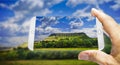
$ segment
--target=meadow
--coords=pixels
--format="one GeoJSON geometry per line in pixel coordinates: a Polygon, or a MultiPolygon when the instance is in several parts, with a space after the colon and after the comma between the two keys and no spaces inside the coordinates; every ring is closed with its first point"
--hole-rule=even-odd
{"type": "MultiPolygon", "coordinates": [[[[97,50],[97,39],[95,38],[90,38],[85,35],[86,34],[80,33],[82,34],[69,34],[71,35],[67,34],[63,34],[66,36],[61,35],[55,36],[51,36],[42,41],[35,41],[34,46],[34,51],[32,51],[28,50],[27,46],[27,42],[22,45],[15,48],[13,48],[7,51],[0,51],[0,65],[99,65],[95,63],[94,62],[78,60],[78,55],[81,51],[88,50],[95,50],[93,49],[97,50]]],[[[105,38],[105,43],[107,44],[104,51],[108,53],[110,53],[110,40],[107,38],[105,38]]]]}
{"type": "Polygon", "coordinates": [[[72,60],[19,60],[15,61],[0,61],[0,64],[3,65],[98,65],[98,64],[88,61],[72,60]]]}
{"type": "MultiPolygon", "coordinates": [[[[14,53],[12,53],[12,55],[11,59],[13,57],[13,58],[17,58],[16,59],[10,60],[10,59],[8,60],[1,60],[0,63],[2,65],[96,65],[98,64],[88,61],[82,61],[77,59],[77,57],[73,59],[41,59],[35,58],[33,59],[34,58],[30,59],[25,59],[23,58],[25,56],[21,56],[23,54],[20,55],[20,57],[16,56],[18,57],[18,58],[14,57],[13,54],[14,54],[15,54],[15,56],[19,53],[15,53],[17,54],[14,53]],[[22,57],[21,59],[19,58],[21,57],[22,57]]],[[[52,53],[51,50],[55,52],[62,51],[60,52],[65,52],[72,51],[72,52],[76,51],[80,52],[79,51],[96,49],[98,48],[42,48],[40,49],[36,49],[32,52],[36,52],[34,53],[42,51],[41,52],[45,51],[43,52],[49,52],[50,51],[52,53]]],[[[9,56],[6,56],[6,57],[10,57],[10,53],[6,52],[3,53],[2,51],[3,54],[5,59],[5,55],[7,54],[9,56]]],[[[20,51],[19,55],[21,53],[24,53],[24,50],[22,51],[20,51]]],[[[26,53],[30,51],[28,49],[26,52],[25,50],[26,53]]],[[[48,55],[50,56],[51,54],[49,53],[48,55]]],[[[11,51],[16,51],[14,50],[13,50],[11,51]]],[[[31,55],[30,57],[32,57],[31,55]]],[[[66,55],[65,57],[67,57],[66,55]]]]}

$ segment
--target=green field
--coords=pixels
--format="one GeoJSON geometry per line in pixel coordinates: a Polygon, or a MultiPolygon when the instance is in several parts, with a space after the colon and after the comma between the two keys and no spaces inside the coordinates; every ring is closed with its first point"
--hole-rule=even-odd
{"type": "Polygon", "coordinates": [[[21,45],[17,48],[12,49],[14,50],[10,50],[6,52],[1,52],[0,56],[1,62],[0,60],[0,65],[96,65],[98,64],[89,61],[85,61],[77,60],[78,58],[78,54],[82,51],[87,50],[91,50],[95,49],[97,50],[96,38],[89,38],[86,34],[82,33],[77,33],[69,34],[65,33],[67,34],[60,34],[53,36],[55,35],[50,36],[44,40],[42,41],[35,41],[34,46],[34,51],[31,51],[27,49],[27,42],[22,45],[21,45]]]}
{"type": "Polygon", "coordinates": [[[81,49],[81,51],[86,50],[97,50],[97,48],[41,48],[37,49],[34,49],[34,51],[42,51],[53,50],[60,51],[58,50],[62,51],[66,51],[69,50],[73,51],[78,50],[80,51],[81,49]]]}
{"type": "Polygon", "coordinates": [[[0,61],[0,64],[3,65],[98,65],[98,64],[91,62],[87,61],[73,60],[19,60],[17,61],[0,61]]]}
{"type": "MultiPolygon", "coordinates": [[[[75,59],[62,59],[56,60],[58,59],[49,60],[51,59],[47,60],[49,59],[44,60],[40,59],[42,60],[38,59],[35,60],[35,59],[28,60],[30,59],[26,60],[22,59],[24,60],[2,60],[0,61],[0,65],[97,65],[97,64],[92,62],[86,61],[77,60],[77,58],[75,59]]],[[[70,51],[79,51],[88,50],[92,49],[90,50],[94,49],[98,49],[96,48],[38,48],[40,49],[36,49],[32,52],[38,52],[43,51],[47,52],[48,51],[67,51],[65,52],[70,51]]],[[[1,54],[1,58],[2,56],[4,59],[4,55],[8,52],[1,52],[0,56],[1,54]]],[[[15,50],[10,50],[13,51],[15,50]]],[[[24,51],[20,52],[21,53],[24,51]]],[[[23,57],[22,55],[21,57],[23,57]]]]}
{"type": "MultiPolygon", "coordinates": [[[[75,34],[71,35],[65,34],[65,36],[61,35],[63,36],[50,36],[43,41],[35,41],[34,46],[34,51],[32,51],[28,50],[27,46],[27,42],[26,42],[18,47],[17,48],[13,48],[9,50],[5,51],[0,51],[0,65],[98,65],[98,64],[88,61],[77,60],[78,56],[78,55],[81,51],[90,50],[97,50],[97,39],[95,38],[90,38],[88,37],[84,34],[77,35],[75,34]]],[[[107,48],[106,48],[109,54],[108,46],[109,47],[108,45],[107,48]]],[[[108,41],[106,42],[109,43],[107,38],[107,40],[104,41],[108,41]]]]}

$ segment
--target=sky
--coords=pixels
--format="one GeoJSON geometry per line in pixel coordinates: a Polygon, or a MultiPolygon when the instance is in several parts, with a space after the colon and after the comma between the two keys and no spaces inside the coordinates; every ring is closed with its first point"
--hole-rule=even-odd
{"type": "MultiPolygon", "coordinates": [[[[32,17],[35,16],[49,16],[47,17],[55,16],[68,17],[69,19],[69,16],[82,17],[83,17],[82,20],[81,19],[78,25],[73,19],[73,23],[72,21],[70,28],[74,28],[74,26],[78,26],[78,28],[82,26],[86,26],[89,24],[85,23],[85,20],[90,21],[92,21],[93,20],[90,15],[90,12],[91,8],[99,8],[107,14],[114,18],[117,22],[118,23],[120,23],[120,0],[0,0],[0,46],[5,46],[9,47],[17,46],[23,43],[23,42],[27,42],[29,29],[30,22],[29,22],[32,17]],[[85,18],[87,19],[84,19],[85,18]]],[[[86,30],[90,30],[89,28],[85,27],[86,28],[81,31],[86,30]]],[[[48,29],[52,28],[50,27],[50,25],[48,29]]],[[[63,26],[64,28],[67,26],[63,26]]],[[[77,31],[79,30],[75,30],[73,31],[77,31]]],[[[54,19],[54,18],[55,17],[51,18],[54,19]]],[[[55,26],[54,28],[56,28],[55,26]]],[[[58,31],[60,31],[59,29],[58,31]]],[[[70,21],[69,22],[70,24],[70,21]]]]}
{"type": "Polygon", "coordinates": [[[83,17],[79,16],[81,17],[75,16],[37,16],[36,19],[35,35],[35,41],[38,41],[43,40],[47,37],[53,33],[86,33],[89,37],[93,38],[97,38],[96,35],[97,37],[96,30],[96,24],[95,26],[96,22],[94,17],[93,19],[92,16],[90,20],[89,17],[83,17]]]}

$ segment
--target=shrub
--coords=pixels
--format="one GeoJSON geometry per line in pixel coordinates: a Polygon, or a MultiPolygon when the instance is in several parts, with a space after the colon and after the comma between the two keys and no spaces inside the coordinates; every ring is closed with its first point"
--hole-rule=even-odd
{"type": "Polygon", "coordinates": [[[26,57],[26,59],[77,59],[78,53],[81,51],[37,51],[33,52],[32,51],[28,52],[28,53],[26,57]]]}
{"type": "Polygon", "coordinates": [[[97,39],[95,38],[79,39],[79,37],[74,37],[76,38],[72,37],[74,38],[68,39],[69,38],[60,39],[56,41],[42,41],[39,43],[40,42],[35,42],[35,48],[75,48],[78,47],[76,48],[81,47],[97,47],[97,39]]]}
{"type": "Polygon", "coordinates": [[[17,55],[16,51],[9,51],[6,56],[6,59],[9,60],[17,60],[18,58],[18,53],[17,55]]]}
{"type": "Polygon", "coordinates": [[[32,59],[37,59],[35,60],[40,59],[77,59],[78,53],[81,51],[77,50],[76,51],[72,50],[52,50],[38,51],[40,50],[36,51],[38,50],[32,51],[30,51],[22,49],[15,49],[17,50],[13,50],[5,53],[7,54],[3,56],[5,56],[4,59],[2,57],[0,60],[19,60],[32,59]]]}

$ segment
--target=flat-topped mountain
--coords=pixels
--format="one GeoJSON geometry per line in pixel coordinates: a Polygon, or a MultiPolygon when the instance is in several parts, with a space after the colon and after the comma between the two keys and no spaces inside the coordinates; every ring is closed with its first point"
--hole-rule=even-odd
{"type": "Polygon", "coordinates": [[[84,36],[88,37],[85,33],[81,32],[82,33],[54,33],[49,36],[84,36]]]}
{"type": "Polygon", "coordinates": [[[48,37],[41,41],[36,41],[35,44],[35,48],[71,48],[86,47],[97,47],[97,39],[96,38],[92,38],[88,37],[85,33],[81,32],[79,33],[54,33],[48,36],[48,37]]]}
{"type": "Polygon", "coordinates": [[[76,38],[81,39],[87,39],[91,37],[88,37],[85,33],[81,32],[82,33],[54,33],[50,35],[46,38],[45,37],[44,41],[54,41],[52,40],[56,41],[60,39],[64,39],[67,38],[72,39],[76,38]]]}

